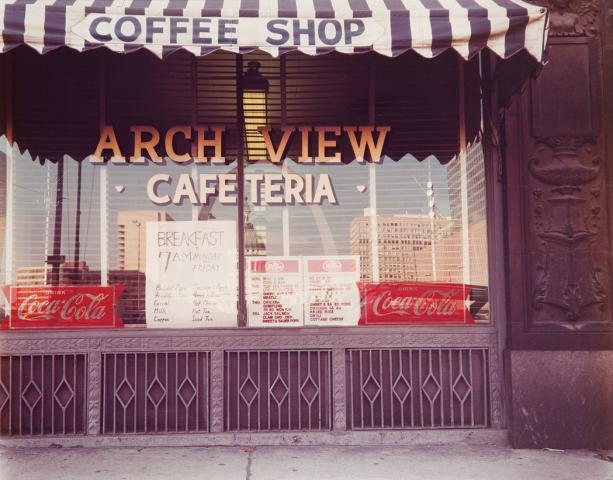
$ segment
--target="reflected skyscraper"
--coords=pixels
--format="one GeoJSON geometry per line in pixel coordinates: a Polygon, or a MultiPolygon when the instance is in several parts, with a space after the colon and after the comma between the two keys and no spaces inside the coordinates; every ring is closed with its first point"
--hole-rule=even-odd
{"type": "Polygon", "coordinates": [[[173,219],[168,213],[160,211],[120,211],[117,213],[118,257],[118,266],[119,270],[133,270],[142,272],[146,272],[146,226],[147,222],[173,221],[173,219]]]}

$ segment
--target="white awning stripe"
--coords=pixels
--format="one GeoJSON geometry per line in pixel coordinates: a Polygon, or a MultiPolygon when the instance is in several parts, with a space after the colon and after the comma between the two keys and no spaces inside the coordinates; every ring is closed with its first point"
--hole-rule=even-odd
{"type": "MultiPolygon", "coordinates": [[[[45,32],[45,23],[30,23],[26,22],[24,26],[24,42],[32,46],[40,53],[43,53],[45,32]]],[[[45,19],[46,15],[46,6],[52,4],[54,0],[42,0],[25,6],[25,18],[33,17],[37,17],[45,19]]]]}
{"type": "Polygon", "coordinates": [[[434,57],[433,44],[433,21],[430,9],[425,5],[430,0],[403,0],[406,9],[410,11],[411,32],[412,44],[412,49],[428,59],[434,57]]]}
{"type": "Polygon", "coordinates": [[[219,49],[237,52],[259,49],[275,55],[291,50],[297,50],[312,55],[334,51],[349,54],[370,49],[387,56],[395,56],[411,49],[426,57],[432,57],[451,47],[465,58],[469,58],[483,48],[489,48],[502,58],[508,58],[522,49],[541,62],[546,39],[547,9],[519,0],[41,0],[36,1],[8,0],[0,4],[0,51],[4,52],[25,43],[43,54],[63,45],[81,51],[101,46],[126,54],[144,47],[161,57],[181,47],[197,55],[205,55],[219,49]]]}
{"type": "Polygon", "coordinates": [[[506,46],[506,36],[509,26],[509,19],[506,15],[506,10],[492,0],[476,0],[474,1],[488,11],[488,18],[490,22],[490,30],[486,45],[499,56],[505,58],[506,46]]]}
{"type": "MultiPolygon", "coordinates": [[[[468,59],[470,55],[471,24],[469,17],[469,11],[463,6],[457,10],[457,14],[454,18],[455,22],[451,22],[452,39],[451,44],[452,48],[458,52],[464,59],[468,59]]],[[[455,6],[453,0],[438,0],[442,6],[448,10],[452,9],[455,6]]]]}

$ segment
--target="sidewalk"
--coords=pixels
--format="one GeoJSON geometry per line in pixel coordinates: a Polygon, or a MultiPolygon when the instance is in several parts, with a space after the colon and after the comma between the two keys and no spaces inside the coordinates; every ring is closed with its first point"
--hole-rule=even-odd
{"type": "Polygon", "coordinates": [[[14,480],[86,480],[93,479],[138,480],[142,479],[211,480],[280,480],[361,479],[454,480],[613,480],[613,463],[599,458],[595,452],[583,451],[556,452],[537,450],[517,450],[496,446],[463,446],[455,444],[439,446],[384,446],[368,447],[310,446],[274,447],[192,447],[106,448],[0,448],[0,478],[14,480]]]}

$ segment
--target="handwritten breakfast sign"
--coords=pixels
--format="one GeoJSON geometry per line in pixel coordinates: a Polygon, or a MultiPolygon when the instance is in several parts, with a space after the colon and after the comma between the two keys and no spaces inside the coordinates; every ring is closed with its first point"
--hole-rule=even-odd
{"type": "Polygon", "coordinates": [[[237,241],[235,221],[215,221],[202,221],[147,222],[147,261],[146,265],[147,281],[146,296],[147,326],[157,328],[233,327],[237,325],[237,299],[238,291],[237,268],[237,241]]]}

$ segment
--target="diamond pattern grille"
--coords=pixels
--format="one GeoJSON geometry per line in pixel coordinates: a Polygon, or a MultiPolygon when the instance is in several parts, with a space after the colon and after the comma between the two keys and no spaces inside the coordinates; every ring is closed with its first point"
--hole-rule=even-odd
{"type": "Polygon", "coordinates": [[[347,351],[347,414],[350,428],[358,430],[379,429],[445,428],[488,427],[489,420],[488,350],[480,348],[465,349],[352,349],[347,351]]]}
{"type": "Polygon", "coordinates": [[[182,432],[201,432],[209,430],[209,352],[175,352],[147,353],[111,353],[103,354],[102,370],[103,378],[101,432],[114,434],[182,432]]]}
{"type": "Polygon", "coordinates": [[[404,403],[407,397],[411,391],[411,386],[402,373],[397,378],[393,385],[392,389],[393,393],[396,398],[400,403],[404,403]]]}
{"type": "Polygon", "coordinates": [[[226,430],[232,431],[326,430],[331,426],[331,353],[327,350],[292,350],[278,351],[225,351],[226,378],[225,405],[224,413],[226,430]]]}
{"type": "Polygon", "coordinates": [[[319,389],[318,385],[314,382],[313,378],[309,375],[305,381],[302,385],[300,391],[302,398],[304,398],[309,405],[310,406],[319,394],[319,389]]]}
{"type": "MultiPolygon", "coordinates": [[[[484,348],[450,349],[421,349],[346,349],[347,363],[345,385],[348,425],[349,429],[465,428],[489,426],[489,351],[484,348]]],[[[224,395],[223,399],[224,429],[230,431],[312,431],[330,429],[332,416],[331,350],[267,350],[263,351],[226,351],[223,366],[224,395]]],[[[186,432],[209,431],[209,352],[127,353],[102,353],[101,434],[186,432]]],[[[87,354],[0,356],[0,432],[4,435],[72,435],[85,433],[87,422],[86,400],[87,354]]]]}
{"type": "Polygon", "coordinates": [[[33,410],[42,397],[42,393],[40,389],[31,379],[27,386],[23,389],[22,396],[23,402],[27,405],[30,410],[33,410]]]}
{"type": "Polygon", "coordinates": [[[72,388],[66,380],[67,379],[62,379],[62,381],[55,390],[54,394],[56,402],[65,410],[74,397],[74,392],[72,388]]]}
{"type": "Polygon", "coordinates": [[[156,376],[153,380],[147,390],[147,397],[155,407],[159,407],[160,403],[165,399],[166,394],[166,390],[162,384],[156,376]]]}
{"type": "Polygon", "coordinates": [[[135,391],[130,382],[125,378],[120,384],[116,391],[115,396],[125,410],[131,403],[135,396],[135,391]]]}
{"type": "Polygon", "coordinates": [[[9,400],[9,393],[3,384],[0,384],[0,414],[4,408],[9,400]]]}
{"type": "Polygon", "coordinates": [[[455,381],[453,385],[453,391],[457,398],[463,403],[471,392],[471,387],[465,376],[462,374],[460,374],[455,381]]]}
{"type": "Polygon", "coordinates": [[[422,385],[422,391],[427,398],[431,403],[435,402],[437,398],[441,392],[441,388],[440,384],[431,372],[422,385]]]}
{"type": "Polygon", "coordinates": [[[247,406],[250,407],[253,402],[256,398],[258,394],[258,390],[257,386],[253,381],[249,375],[243,383],[240,388],[239,392],[240,396],[247,406]]]}
{"type": "Polygon", "coordinates": [[[379,395],[381,391],[381,386],[380,384],[371,373],[366,380],[362,386],[363,393],[366,397],[371,404],[376,400],[379,395]]]}
{"type": "Polygon", "coordinates": [[[0,434],[13,436],[26,435],[72,435],[85,433],[86,419],[86,354],[63,354],[49,355],[26,355],[0,356],[0,434]]]}
{"type": "Polygon", "coordinates": [[[183,403],[185,407],[189,407],[191,403],[196,395],[196,388],[189,378],[185,378],[180,386],[178,390],[178,395],[183,403]]]}
{"type": "Polygon", "coordinates": [[[270,389],[270,395],[279,406],[283,404],[289,393],[289,389],[287,385],[280,376],[277,376],[270,389]]]}

